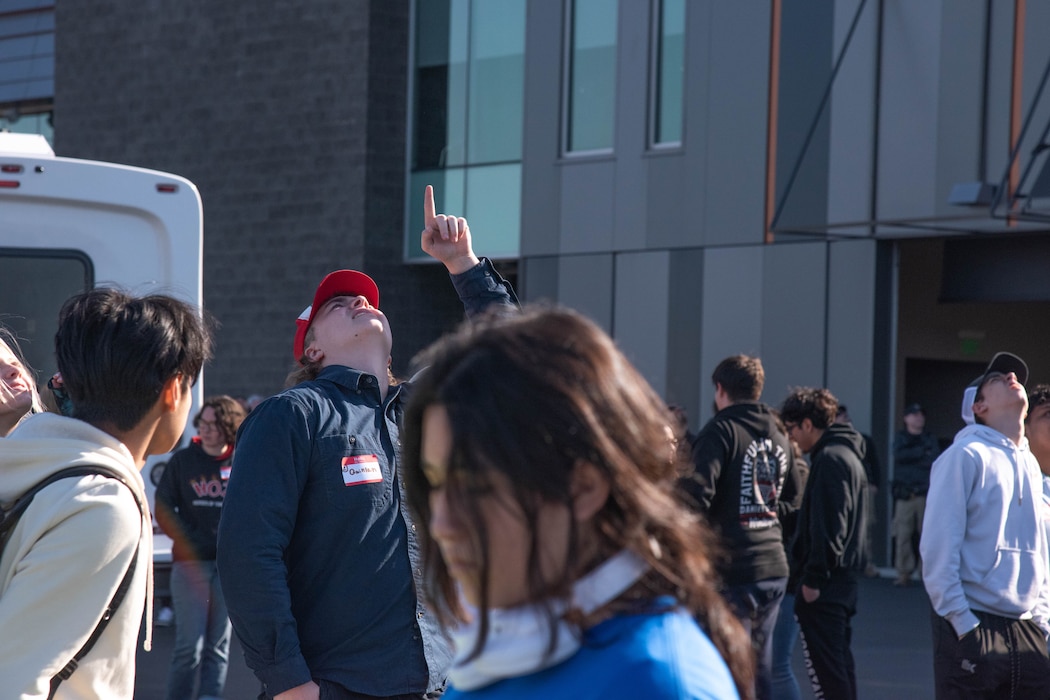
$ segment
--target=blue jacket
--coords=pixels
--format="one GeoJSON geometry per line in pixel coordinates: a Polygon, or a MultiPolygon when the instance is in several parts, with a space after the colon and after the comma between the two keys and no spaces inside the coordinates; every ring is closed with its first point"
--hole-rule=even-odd
{"type": "Polygon", "coordinates": [[[503,680],[473,691],[465,692],[451,688],[442,700],[588,700],[592,698],[606,700],[734,700],[739,697],[729,670],[714,645],[690,615],[680,610],[616,616],[586,631],[581,649],[564,662],[529,675],[503,680]]]}
{"type": "MultiPolygon", "coordinates": [[[[258,405],[241,427],[219,528],[217,563],[230,616],[248,662],[271,696],[319,678],[335,682],[354,692],[380,696],[427,692],[443,687],[451,650],[435,619],[416,593],[422,589],[421,556],[398,473],[399,424],[411,384],[392,386],[383,402],[376,377],[344,366],[328,366],[314,381],[304,382],[258,405]]],[[[485,262],[452,279],[469,316],[494,303],[513,307],[517,302],[508,284],[485,262]]]]}

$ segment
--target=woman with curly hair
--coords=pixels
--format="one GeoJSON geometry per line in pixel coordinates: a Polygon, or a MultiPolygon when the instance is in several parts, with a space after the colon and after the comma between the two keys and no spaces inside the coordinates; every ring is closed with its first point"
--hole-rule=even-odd
{"type": "Polygon", "coordinates": [[[192,424],[199,432],[189,446],[174,453],[164,470],[156,492],[156,519],[161,528],[173,540],[172,555],[171,588],[176,630],[167,697],[172,700],[222,697],[227,673],[231,627],[215,564],[217,535],[220,514],[230,473],[237,430],[247,414],[240,403],[230,396],[220,395],[205,399],[192,424]],[[198,672],[200,676],[198,695],[193,694],[198,672]]]}

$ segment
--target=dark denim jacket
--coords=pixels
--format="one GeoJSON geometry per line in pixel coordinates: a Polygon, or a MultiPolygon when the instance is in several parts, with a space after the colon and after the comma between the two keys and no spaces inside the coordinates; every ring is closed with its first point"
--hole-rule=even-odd
{"type": "MultiPolygon", "coordinates": [[[[347,367],[329,366],[312,382],[305,382],[261,403],[241,426],[219,531],[218,567],[227,606],[249,665],[273,695],[315,679],[334,681],[355,692],[380,696],[429,692],[443,687],[451,651],[437,620],[416,596],[422,585],[421,559],[414,525],[407,510],[398,467],[399,428],[409,384],[392,387],[382,402],[375,377],[347,367]]],[[[517,302],[509,285],[486,262],[452,279],[469,316],[495,303],[513,308],[517,302]]]]}

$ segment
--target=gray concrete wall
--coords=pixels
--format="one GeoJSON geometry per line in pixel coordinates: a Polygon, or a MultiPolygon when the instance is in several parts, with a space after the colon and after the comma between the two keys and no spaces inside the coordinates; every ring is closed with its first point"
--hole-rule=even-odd
{"type": "MultiPolygon", "coordinates": [[[[827,222],[861,222],[871,219],[874,192],[871,175],[875,165],[876,104],[878,21],[878,3],[869,2],[864,8],[842,62],[830,100],[830,119],[827,182],[827,222]]],[[[834,4],[833,30],[829,50],[829,66],[845,44],[849,30],[859,6],[858,0],[837,0],[834,4]]],[[[851,233],[865,235],[871,231],[866,227],[857,227],[851,233]]]]}
{"type": "MultiPolygon", "coordinates": [[[[395,363],[402,367],[416,350],[459,318],[459,307],[440,267],[402,264],[409,2],[327,0],[291,9],[269,1],[248,8],[193,0],[164,7],[155,1],[101,0],[59,6],[56,102],[57,146],[60,154],[111,160],[178,172],[198,182],[205,201],[205,303],[222,322],[218,360],[208,369],[209,389],[240,393],[275,389],[287,368],[290,327],[320,275],[338,266],[361,266],[376,276],[395,330],[395,363]]],[[[777,404],[791,385],[827,383],[849,403],[859,424],[871,420],[874,356],[874,248],[780,237],[774,246],[763,246],[768,106],[770,14],[768,4],[696,0],[687,2],[682,146],[647,151],[651,4],[619,0],[615,145],[612,154],[577,156],[560,153],[565,3],[535,0],[527,5],[520,290],[524,299],[550,298],[588,313],[634,354],[654,385],[699,416],[710,412],[709,374],[720,358],[735,352],[759,353],[767,362],[767,401],[777,404]],[[645,279],[644,293],[635,290],[632,274],[645,279]]],[[[984,2],[884,3],[880,64],[877,3],[868,4],[835,86],[830,110],[804,163],[790,219],[833,222],[866,218],[873,207],[887,217],[952,212],[943,202],[951,183],[979,176],[981,106],[975,82],[984,30],[984,2]]],[[[782,34],[776,186],[782,188],[859,0],[823,0],[807,5],[786,4],[782,34]]],[[[1006,163],[1012,13],[1010,3],[993,3],[986,176],[996,178],[1006,163]]],[[[1025,86],[1026,106],[1050,46],[1034,38],[1050,18],[1050,4],[1028,3],[1025,86]]],[[[478,250],[484,254],[484,231],[475,231],[478,250]]]]}
{"type": "Polygon", "coordinates": [[[854,424],[865,433],[871,433],[873,429],[872,403],[874,393],[887,391],[889,386],[873,387],[875,340],[876,240],[856,241],[840,241],[829,244],[828,283],[827,374],[826,385],[841,402],[848,405],[854,424]]]}
{"type": "Polygon", "coordinates": [[[666,251],[635,252],[616,255],[613,315],[613,336],[626,355],[650,382],[660,395],[667,397],[668,346],[672,339],[669,314],[670,306],[670,253],[666,251]]]}
{"type": "Polygon", "coordinates": [[[882,84],[879,131],[878,196],[878,216],[886,218],[931,216],[935,211],[937,152],[938,77],[941,41],[940,20],[943,2],[937,1],[917,3],[898,2],[886,4],[883,40],[882,84]]]}
{"type": "MultiPolygon", "coordinates": [[[[697,415],[710,401],[704,394],[709,341],[732,333],[741,321],[757,313],[737,313],[747,302],[720,293],[712,296],[723,268],[708,261],[702,245],[760,245],[763,233],[769,25],[769,9],[759,4],[692,1],[687,4],[683,136],[681,148],[646,150],[650,36],[649,4],[622,0],[618,5],[617,106],[612,154],[561,155],[559,137],[563,79],[561,60],[565,17],[559,2],[531,2],[528,9],[523,193],[522,250],[527,299],[548,296],[583,311],[612,331],[657,389],[697,415]],[[734,318],[731,326],[711,326],[708,315],[712,308],[726,309],[734,318]],[[556,281],[551,273],[551,255],[559,257],[556,281]]],[[[746,297],[756,299],[761,286],[736,277],[725,282],[747,286],[746,297]]],[[[761,258],[759,248],[744,257],[761,258]]]]}
{"type": "Polygon", "coordinates": [[[703,287],[700,322],[701,328],[701,346],[699,380],[699,401],[701,422],[710,418],[714,394],[710,378],[714,369],[723,358],[735,354],[762,355],[763,248],[757,246],[711,248],[704,252],[703,287]]]}

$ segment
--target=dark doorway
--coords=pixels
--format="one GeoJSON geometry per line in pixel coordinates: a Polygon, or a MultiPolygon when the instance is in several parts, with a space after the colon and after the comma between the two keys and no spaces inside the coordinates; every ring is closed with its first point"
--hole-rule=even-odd
{"type": "Polygon", "coordinates": [[[978,361],[941,360],[920,358],[906,358],[904,392],[902,406],[917,402],[924,407],[927,420],[927,429],[937,437],[943,448],[951,444],[955,434],[965,425],[961,417],[961,407],[963,391],[972,380],[983,372],[986,363],[978,361]]]}

